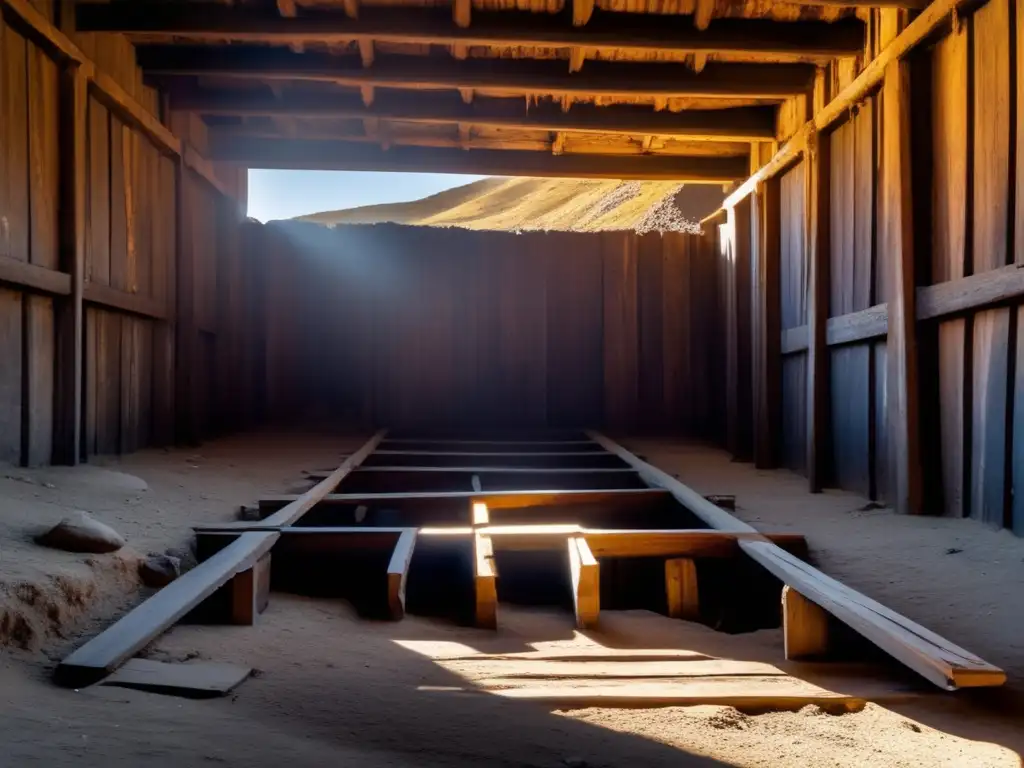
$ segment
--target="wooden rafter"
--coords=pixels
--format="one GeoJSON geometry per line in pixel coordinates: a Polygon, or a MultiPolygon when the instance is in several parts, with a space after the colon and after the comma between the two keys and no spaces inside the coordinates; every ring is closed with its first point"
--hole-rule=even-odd
{"type": "Polygon", "coordinates": [[[437,95],[404,94],[400,97],[382,93],[369,108],[358,99],[345,95],[329,99],[314,95],[298,94],[280,99],[271,96],[195,90],[178,92],[171,97],[174,108],[203,114],[216,115],[360,119],[371,118],[431,124],[465,124],[501,128],[518,128],[549,131],[584,132],[617,135],[656,135],[701,140],[745,141],[769,139],[775,134],[774,111],[769,107],[746,107],[718,110],[696,110],[674,113],[653,111],[648,108],[627,106],[597,107],[579,104],[567,113],[546,104],[527,110],[511,103],[475,101],[472,105],[464,104],[457,95],[447,98],[437,95]]]}
{"type": "Polygon", "coordinates": [[[704,31],[696,30],[688,17],[624,14],[604,14],[593,17],[585,27],[565,27],[557,17],[540,14],[493,13],[465,28],[452,24],[450,16],[435,9],[364,9],[358,20],[330,12],[283,19],[278,13],[217,3],[161,4],[81,4],[76,7],[78,31],[117,32],[154,38],[273,43],[284,45],[307,42],[328,43],[362,39],[400,43],[559,47],[584,47],[608,51],[742,54],[753,56],[816,58],[856,55],[863,51],[865,26],[853,17],[830,23],[815,21],[777,22],[760,19],[720,19],[704,31]]]}
{"type": "Polygon", "coordinates": [[[468,153],[460,150],[397,146],[385,153],[357,142],[245,138],[214,134],[211,138],[211,159],[241,163],[258,168],[303,168],[307,169],[471,173],[486,175],[666,180],[688,183],[723,183],[744,178],[748,171],[748,157],[717,157],[680,155],[634,156],[605,156],[564,154],[558,157],[531,151],[475,150],[468,153]]]}
{"type": "Polygon", "coordinates": [[[277,5],[280,16],[293,18],[297,16],[296,0],[277,0],[277,5]]]}
{"type": "Polygon", "coordinates": [[[564,61],[473,59],[462,62],[439,59],[421,59],[405,56],[375,56],[372,70],[366,70],[359,59],[312,52],[298,55],[284,48],[268,48],[242,45],[219,48],[211,46],[139,46],[137,59],[147,74],[164,77],[183,76],[210,76],[253,79],[327,82],[357,87],[366,84],[384,88],[429,89],[483,88],[511,94],[538,93],[604,97],[685,97],[783,99],[807,93],[813,82],[814,66],[803,64],[709,63],[698,76],[682,63],[587,62],[586,80],[566,74],[564,61]]]}
{"type": "Polygon", "coordinates": [[[471,0],[453,0],[452,7],[452,15],[453,21],[459,28],[468,28],[471,23],[471,15],[472,9],[471,0]]]}
{"type": "Polygon", "coordinates": [[[572,0],[573,22],[574,26],[582,26],[588,23],[593,13],[595,4],[595,0],[572,0]]]}

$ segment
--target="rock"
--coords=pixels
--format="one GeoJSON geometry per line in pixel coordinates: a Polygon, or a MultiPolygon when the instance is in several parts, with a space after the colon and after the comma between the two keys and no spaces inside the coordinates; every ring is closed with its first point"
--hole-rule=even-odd
{"type": "Polygon", "coordinates": [[[65,518],[50,530],[36,538],[36,542],[44,546],[72,552],[107,553],[117,551],[125,545],[125,539],[111,527],[97,520],[84,511],[77,511],[65,518]]]}
{"type": "Polygon", "coordinates": [[[139,563],[138,570],[140,578],[146,586],[157,588],[163,587],[175,580],[180,574],[181,560],[176,557],[164,554],[151,555],[139,563]]]}

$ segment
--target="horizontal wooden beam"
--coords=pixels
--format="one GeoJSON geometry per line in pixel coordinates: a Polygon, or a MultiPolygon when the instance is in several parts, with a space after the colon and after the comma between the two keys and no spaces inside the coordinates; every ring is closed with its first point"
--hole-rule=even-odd
{"type": "Polygon", "coordinates": [[[0,283],[6,283],[18,288],[54,295],[71,295],[71,278],[69,274],[53,270],[6,256],[0,256],[0,283]]]}
{"type": "Polygon", "coordinates": [[[699,74],[681,63],[588,61],[584,76],[568,74],[564,60],[415,58],[408,56],[377,56],[367,69],[358,56],[341,56],[309,51],[299,54],[289,49],[252,46],[139,46],[138,63],[148,74],[163,77],[186,76],[212,76],[252,79],[326,82],[353,87],[412,89],[486,89],[489,93],[566,95],[590,99],[596,97],[725,98],[782,99],[808,92],[813,83],[814,67],[808,64],[738,63],[708,63],[699,74]]]}
{"type": "MultiPolygon", "coordinates": [[[[584,529],[583,533],[596,557],[620,557],[728,557],[739,555],[738,542],[747,537],[747,534],[710,530],[669,529],[665,530],[618,530],[584,529]]],[[[797,534],[765,534],[764,538],[787,550],[803,556],[807,548],[805,536],[797,534]]]]}
{"type": "Polygon", "coordinates": [[[482,475],[495,474],[536,474],[540,475],[585,474],[635,474],[634,470],[628,467],[617,467],[613,468],[603,467],[551,467],[531,468],[512,466],[467,466],[450,467],[444,466],[360,466],[354,471],[362,473],[469,473],[482,475]]]}
{"type": "Polygon", "coordinates": [[[456,93],[434,94],[389,93],[377,96],[371,105],[366,106],[358,94],[329,96],[321,94],[285,92],[278,96],[271,92],[252,94],[244,91],[226,90],[189,90],[172,92],[172,109],[207,115],[389,120],[411,123],[463,125],[548,131],[595,133],[617,135],[653,135],[697,140],[748,141],[771,140],[775,135],[775,110],[771,107],[741,107],[715,110],[655,111],[651,108],[626,105],[600,107],[588,104],[579,104],[564,112],[557,104],[543,104],[530,107],[508,99],[476,99],[468,105],[456,93]]]}
{"type": "MultiPolygon", "coordinates": [[[[721,209],[731,208],[751,194],[757,185],[783,172],[801,160],[809,135],[829,131],[848,117],[852,108],[865,99],[880,86],[887,66],[906,57],[911,51],[949,29],[953,18],[983,4],[985,0],[934,0],[862,70],[860,74],[793,136],[768,163],[753,174],[724,200],[721,209]]],[[[705,221],[717,214],[711,214],[705,221]]]]}
{"type": "Polygon", "coordinates": [[[1010,301],[1024,297],[1024,269],[1015,264],[963,278],[917,289],[916,312],[918,320],[935,319],[1010,301]]]}
{"type": "Polygon", "coordinates": [[[89,282],[84,285],[83,300],[88,303],[156,320],[164,320],[168,318],[167,306],[150,297],[131,293],[98,283],[89,282]]]}
{"type": "MultiPolygon", "coordinates": [[[[826,342],[828,346],[835,346],[854,343],[887,336],[888,310],[886,304],[880,304],[867,309],[828,319],[826,326],[826,342]]],[[[781,353],[785,355],[808,350],[808,329],[806,325],[792,328],[782,331],[781,353]]]]}
{"type": "Polygon", "coordinates": [[[790,4],[795,5],[821,7],[858,8],[886,8],[912,10],[923,10],[928,4],[930,0],[787,0],[790,4]]]}
{"type": "Polygon", "coordinates": [[[521,151],[436,149],[413,147],[393,147],[387,151],[349,142],[275,139],[233,139],[218,137],[215,132],[211,139],[210,160],[236,162],[255,168],[273,168],[458,173],[504,176],[512,176],[670,180],[689,183],[725,183],[742,178],[750,171],[747,157],[661,156],[546,155],[536,152],[521,151]]]}
{"type": "Polygon", "coordinates": [[[357,20],[336,12],[309,12],[294,18],[283,18],[272,8],[246,8],[213,2],[181,4],[78,4],[77,29],[83,32],[119,32],[150,40],[184,39],[210,41],[256,42],[288,45],[299,43],[345,43],[356,40],[434,45],[523,46],[550,48],[582,47],[599,51],[739,54],[822,59],[861,53],[864,45],[864,23],[852,18],[830,23],[815,21],[779,22],[757,19],[719,19],[704,31],[696,30],[691,17],[644,14],[596,13],[585,27],[566,26],[558,15],[506,12],[476,13],[469,27],[454,26],[448,8],[401,9],[362,8],[357,20]]]}

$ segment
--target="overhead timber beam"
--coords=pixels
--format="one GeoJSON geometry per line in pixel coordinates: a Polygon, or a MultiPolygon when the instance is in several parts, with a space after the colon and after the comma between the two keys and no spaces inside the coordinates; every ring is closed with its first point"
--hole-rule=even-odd
{"type": "Polygon", "coordinates": [[[211,160],[241,163],[253,168],[272,168],[457,173],[510,176],[671,180],[688,183],[725,183],[743,178],[748,171],[748,159],[742,156],[728,157],[657,155],[619,156],[565,154],[556,156],[538,152],[513,150],[481,150],[441,149],[399,146],[383,151],[356,142],[223,137],[213,133],[210,144],[211,160]]]}
{"type": "Polygon", "coordinates": [[[372,119],[431,124],[473,125],[497,128],[515,128],[559,132],[575,132],[623,135],[655,135],[700,140],[748,141],[772,138],[775,130],[774,108],[768,107],[743,107],[715,110],[688,110],[676,113],[655,111],[642,107],[577,105],[567,113],[550,105],[540,105],[528,110],[517,103],[498,100],[465,102],[455,94],[388,94],[367,105],[357,96],[342,95],[331,98],[310,94],[284,94],[278,99],[271,93],[251,95],[234,91],[189,90],[172,94],[172,109],[207,115],[255,116],[315,118],[372,119]]]}
{"type": "Polygon", "coordinates": [[[447,45],[563,47],[604,51],[739,54],[777,58],[822,59],[860,54],[864,47],[865,25],[854,17],[831,23],[815,21],[780,22],[758,19],[719,19],[703,31],[696,29],[689,16],[595,13],[586,26],[566,26],[556,15],[506,12],[474,14],[472,25],[461,27],[453,23],[448,8],[403,9],[363,8],[357,20],[338,13],[312,11],[293,18],[280,17],[276,9],[248,8],[213,2],[180,4],[121,3],[115,4],[79,4],[76,9],[77,27],[80,32],[116,32],[131,35],[140,41],[179,39],[267,43],[283,45],[302,43],[340,43],[363,39],[385,42],[447,45]]]}
{"type": "Polygon", "coordinates": [[[587,97],[646,96],[668,98],[681,97],[783,99],[808,92],[814,81],[814,66],[806,64],[709,63],[699,75],[683,64],[603,61],[588,61],[585,78],[570,76],[561,60],[470,59],[463,61],[436,58],[411,60],[408,56],[377,56],[371,68],[365,68],[358,56],[337,56],[309,51],[299,55],[288,49],[240,45],[231,47],[148,45],[137,48],[138,63],[150,76],[208,76],[271,80],[312,81],[359,87],[419,89],[481,89],[508,94],[533,93],[587,97]]]}

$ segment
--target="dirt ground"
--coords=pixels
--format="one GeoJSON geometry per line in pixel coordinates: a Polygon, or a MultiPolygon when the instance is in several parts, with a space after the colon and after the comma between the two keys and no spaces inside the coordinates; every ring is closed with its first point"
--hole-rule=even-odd
{"type": "MultiPolygon", "coordinates": [[[[197,451],[145,451],[97,470],[0,470],[19,479],[0,479],[0,573],[6,602],[38,622],[24,651],[14,642],[0,659],[0,765],[296,765],[422,766],[489,765],[530,766],[738,765],[1019,766],[1024,748],[1019,682],[1024,676],[1024,596],[1016,589],[1024,564],[1024,541],[965,521],[894,517],[885,510],[861,511],[867,500],[848,494],[807,495],[804,481],[784,472],[763,473],[730,462],[723,453],[668,443],[630,442],[630,447],[702,491],[736,494],[740,516],[764,530],[806,533],[815,558],[827,571],[1007,669],[1012,678],[1008,690],[946,694],[913,684],[866,686],[856,679],[823,682],[821,666],[783,663],[779,630],[731,636],[645,612],[604,612],[600,631],[577,633],[568,614],[501,607],[497,634],[418,617],[391,624],[358,619],[345,603],[276,594],[256,627],[177,626],[146,652],[152,659],[207,659],[248,664],[259,672],[228,698],[196,701],[99,686],[75,692],[55,688],[49,681],[53,662],[138,596],[130,562],[135,555],[86,557],[47,552],[30,543],[31,534],[74,508],[83,508],[122,531],[135,553],[185,548],[192,522],[233,519],[239,506],[266,494],[298,490],[302,471],[333,466],[361,440],[263,433],[213,442],[197,451]],[[608,653],[686,655],[775,665],[784,673],[836,690],[843,685],[874,702],[853,713],[832,716],[812,705],[795,712],[746,713],[724,706],[560,709],[488,693],[519,684],[515,674],[496,675],[493,659],[505,664],[537,653],[580,662],[596,648],[608,653]],[[76,592],[81,606],[55,619],[31,605],[29,584],[60,603],[56,578],[67,571],[94,585],[90,594],[76,592]]],[[[567,680],[579,686],[604,673],[603,657],[589,660],[591,673],[567,680]]]]}

